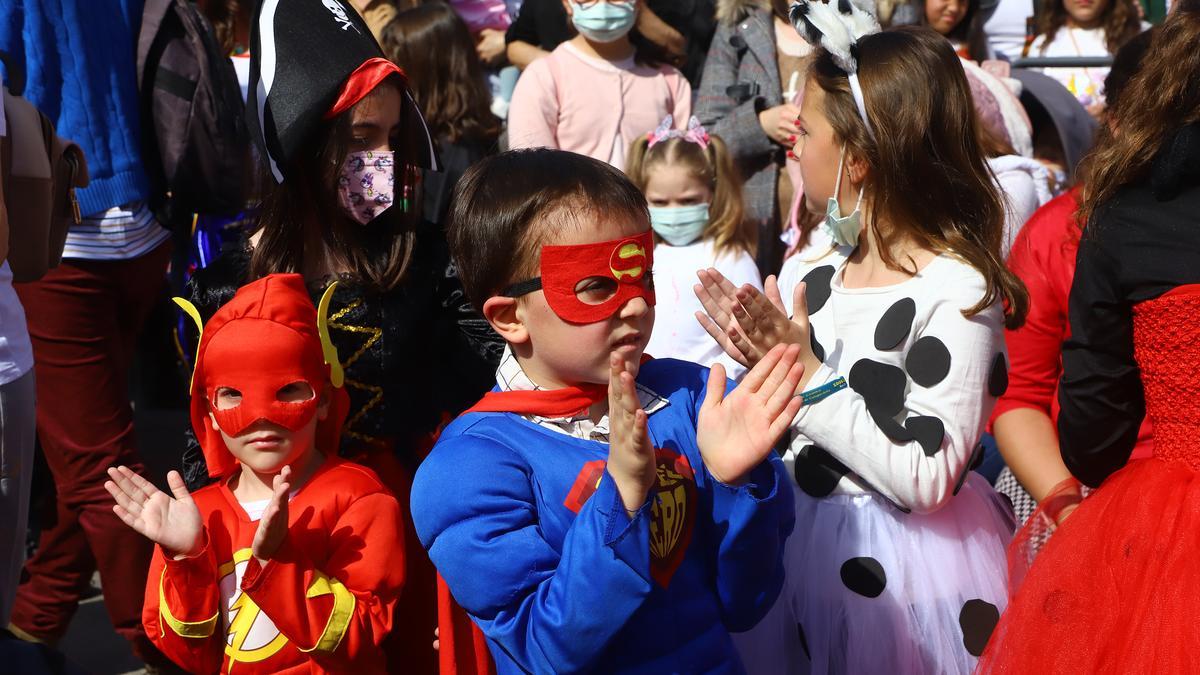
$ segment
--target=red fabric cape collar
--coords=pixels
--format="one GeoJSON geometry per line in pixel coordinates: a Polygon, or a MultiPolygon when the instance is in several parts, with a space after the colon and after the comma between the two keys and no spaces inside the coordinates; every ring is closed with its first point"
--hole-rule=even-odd
{"type": "MultiPolygon", "coordinates": [[[[472,407],[465,412],[506,412],[550,418],[563,418],[574,417],[587,413],[591,406],[605,399],[608,393],[608,386],[599,384],[582,384],[558,389],[492,391],[487,393],[472,407]]],[[[644,364],[653,358],[643,353],[641,363],[644,364]]]]}

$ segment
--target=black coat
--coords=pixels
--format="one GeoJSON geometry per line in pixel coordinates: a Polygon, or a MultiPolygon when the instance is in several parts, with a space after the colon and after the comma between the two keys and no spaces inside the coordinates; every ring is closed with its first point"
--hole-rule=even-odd
{"type": "Polygon", "coordinates": [[[1108,202],[1100,206],[1081,239],[1068,308],[1071,336],[1063,345],[1063,378],[1059,391],[1060,410],[1058,421],[1061,449],[1066,466],[1084,483],[1095,487],[1129,460],[1146,409],[1142,378],[1134,354],[1133,312],[1135,304],[1156,298],[1179,286],[1200,283],[1200,154],[1200,125],[1190,125],[1167,140],[1146,179],[1122,189],[1108,202]]]}

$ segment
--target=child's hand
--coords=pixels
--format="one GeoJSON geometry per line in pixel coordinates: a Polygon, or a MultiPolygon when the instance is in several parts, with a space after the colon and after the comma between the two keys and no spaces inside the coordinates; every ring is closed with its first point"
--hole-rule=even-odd
{"type": "Polygon", "coordinates": [[[695,313],[696,319],[731,358],[748,369],[752,367],[758,359],[751,360],[751,354],[742,351],[739,346],[748,344],[733,314],[733,307],[738,304],[736,297],[738,289],[714,268],[697,271],[697,275],[701,283],[693,286],[694,292],[705,311],[695,313]]]}
{"type": "Polygon", "coordinates": [[[288,494],[290,487],[291,468],[285,465],[273,480],[273,494],[262,516],[252,543],[252,554],[263,566],[276,552],[286,536],[288,527],[288,494]]]}
{"type": "Polygon", "coordinates": [[[728,485],[738,485],[744,482],[746,475],[766,458],[779,438],[799,411],[802,401],[795,393],[804,371],[803,365],[798,362],[801,350],[797,345],[779,345],[769,351],[729,395],[725,395],[726,380],[724,368],[719,363],[713,366],[710,372],[705,400],[699,412],[697,428],[697,443],[706,466],[715,479],[728,485]]]}
{"type": "Polygon", "coordinates": [[[485,66],[492,67],[503,64],[506,50],[505,31],[488,28],[484,28],[479,34],[476,46],[477,54],[480,60],[485,66]]]}
{"type": "Polygon", "coordinates": [[[806,284],[802,282],[795,289],[793,295],[793,318],[789,319],[784,308],[776,277],[772,275],[767,278],[765,285],[765,295],[749,284],[737,289],[714,268],[698,272],[701,284],[695,287],[696,293],[708,315],[697,312],[696,317],[710,335],[732,358],[749,367],[758,362],[770,349],[779,344],[795,344],[801,347],[800,361],[806,368],[805,382],[820,365],[812,350],[806,296],[806,284]]]}
{"type": "Polygon", "coordinates": [[[110,480],[103,484],[116,502],[112,509],[122,521],[139,533],[161,546],[167,554],[179,557],[187,557],[195,554],[202,544],[203,525],[200,512],[187,490],[185,483],[178,472],[170,471],[167,476],[168,484],[174,495],[174,499],[159,490],[151,483],[123,465],[107,470],[110,480]]]}
{"type": "Polygon", "coordinates": [[[610,445],[607,469],[615,482],[627,512],[636,512],[645,502],[649,491],[656,479],[656,462],[654,450],[649,439],[646,414],[640,405],[632,374],[628,372],[625,359],[614,351],[610,356],[609,410],[610,445]]]}

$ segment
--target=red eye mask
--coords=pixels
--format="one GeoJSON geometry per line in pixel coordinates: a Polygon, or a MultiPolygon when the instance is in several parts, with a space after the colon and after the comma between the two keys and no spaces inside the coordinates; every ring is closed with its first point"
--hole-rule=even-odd
{"type": "Polygon", "coordinates": [[[254,422],[262,419],[296,432],[311,420],[317,409],[319,396],[326,376],[322,372],[319,347],[290,328],[271,321],[256,319],[244,319],[227,325],[210,342],[206,355],[205,388],[210,409],[222,431],[230,436],[239,436],[254,422]],[[278,400],[279,390],[295,382],[306,382],[314,392],[312,399],[292,402],[278,400]],[[231,408],[219,409],[217,392],[222,386],[234,389],[241,393],[241,403],[231,408]]]}
{"type": "Polygon", "coordinates": [[[514,284],[503,290],[502,295],[509,297],[518,297],[539,289],[543,290],[550,308],[565,321],[576,324],[589,324],[608,319],[631,299],[642,296],[650,307],[656,305],[653,287],[645,283],[645,277],[651,273],[653,262],[653,239],[651,231],[636,236],[596,243],[565,246],[542,246],[540,259],[541,277],[514,284]],[[578,291],[582,282],[589,279],[609,280],[616,283],[616,292],[601,302],[591,304],[580,299],[578,291]]]}
{"type": "MultiPolygon", "coordinates": [[[[301,429],[314,418],[320,398],[328,391],[329,413],[316,427],[316,446],[323,453],[337,450],[341,431],[350,404],[345,388],[330,385],[331,369],[326,363],[318,326],[317,313],[301,276],[297,274],[274,274],[248,284],[214,314],[202,331],[191,389],[190,417],[198,440],[203,450],[210,477],[228,476],[239,464],[226,446],[220,433],[212,428],[210,412],[222,431],[229,436],[241,436],[254,421],[264,419],[294,432],[301,429]],[[296,382],[307,382],[315,394],[310,400],[291,402],[278,400],[281,388],[296,382]],[[242,394],[239,405],[219,411],[217,390],[225,386],[242,394]]],[[[190,311],[198,320],[198,312],[189,303],[190,311]]]]}

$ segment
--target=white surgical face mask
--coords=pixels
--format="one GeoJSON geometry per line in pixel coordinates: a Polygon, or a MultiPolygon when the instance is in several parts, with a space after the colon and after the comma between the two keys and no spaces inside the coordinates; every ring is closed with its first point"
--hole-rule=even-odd
{"type": "Polygon", "coordinates": [[[649,207],[651,225],[656,234],[672,246],[685,246],[694,242],[700,238],[709,221],[709,204],[703,203],[694,205],[671,207],[649,207]]]}
{"type": "Polygon", "coordinates": [[[846,149],[843,144],[840,155],[835,184],[834,195],[827,200],[827,211],[824,221],[824,228],[838,246],[856,246],[862,230],[861,213],[860,209],[863,192],[862,186],[854,210],[847,216],[841,216],[837,197],[840,192],[840,186],[846,149]]]}
{"type": "Polygon", "coordinates": [[[576,29],[589,40],[602,43],[613,42],[628,34],[635,22],[636,8],[633,0],[619,3],[598,2],[586,8],[572,1],[572,22],[576,29]]]}

